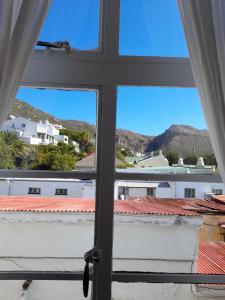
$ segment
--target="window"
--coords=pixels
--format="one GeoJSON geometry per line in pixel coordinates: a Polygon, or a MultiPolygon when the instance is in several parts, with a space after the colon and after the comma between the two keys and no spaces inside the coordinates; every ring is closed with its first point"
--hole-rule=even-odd
{"type": "Polygon", "coordinates": [[[55,192],[55,195],[67,195],[68,191],[67,189],[59,188],[57,188],[55,192]]]}
{"type": "Polygon", "coordinates": [[[126,197],[127,190],[126,187],[120,186],[118,189],[118,199],[124,200],[126,197]]]}
{"type": "MultiPolygon", "coordinates": [[[[145,86],[168,88],[186,88],[195,87],[195,83],[193,78],[189,61],[179,56],[188,56],[185,46],[181,52],[176,51],[164,51],[166,45],[173,48],[175,41],[177,45],[185,40],[181,26],[180,38],[166,39],[169,35],[164,34],[160,42],[159,49],[152,49],[148,53],[148,44],[144,52],[132,49],[128,52],[124,45],[129,39],[123,29],[123,15],[127,13],[126,5],[130,5],[134,14],[139,1],[101,0],[101,25],[99,37],[99,45],[101,50],[97,53],[76,50],[69,53],[52,49],[50,51],[36,50],[24,75],[21,85],[29,88],[34,87],[45,89],[73,90],[82,89],[87,93],[91,91],[97,91],[98,100],[97,111],[96,162],[96,170],[92,167],[87,169],[87,159],[80,169],[61,172],[57,170],[55,174],[42,171],[35,172],[35,176],[41,178],[49,178],[49,174],[55,178],[96,179],[96,201],[94,245],[98,251],[98,256],[102,256],[99,264],[94,264],[93,287],[92,299],[98,299],[111,300],[111,280],[128,282],[137,281],[150,282],[158,279],[162,282],[175,282],[180,283],[180,274],[171,275],[165,274],[132,274],[132,267],[126,272],[112,273],[113,224],[114,192],[114,184],[116,180],[170,181],[184,180],[185,175],[175,174],[151,174],[134,172],[130,173],[115,171],[116,110],[118,87],[145,86]],[[137,57],[137,55],[153,55],[158,57],[137,57]],[[120,25],[120,1],[121,3],[121,28],[120,25]]],[[[59,6],[56,15],[57,22],[65,26],[60,27],[60,34],[54,35],[48,35],[48,27],[44,28],[40,38],[65,39],[64,31],[68,29],[77,34],[76,28],[67,22],[68,19],[77,21],[74,13],[80,14],[80,10],[68,10],[70,17],[60,15],[61,11],[59,6]]],[[[127,28],[134,46],[138,45],[137,36],[142,36],[142,42],[146,40],[141,28],[134,32],[136,26],[130,27],[128,21],[132,20],[128,14],[126,18],[128,22],[127,28]]],[[[196,276],[189,274],[182,274],[182,282],[192,283],[197,281],[196,276]]],[[[61,278],[81,279],[80,273],[70,274],[65,272],[60,274],[61,278]]],[[[144,3],[153,3],[154,7],[161,13],[161,6],[165,1],[146,1],[144,3]]],[[[60,101],[57,109],[59,110],[72,107],[64,104],[64,96],[60,101]]],[[[151,28],[157,27],[157,23],[161,22],[160,17],[154,22],[155,13],[150,18],[154,24],[151,28]]],[[[25,176],[21,170],[11,170],[11,174],[25,176]]],[[[97,45],[93,42],[92,46],[78,46],[79,49],[92,49],[97,45]]],[[[55,25],[50,18],[47,22],[54,32],[55,25]]],[[[198,175],[192,175],[188,181],[198,181],[198,175]]],[[[169,1],[175,8],[175,13],[178,17],[176,1],[169,1]]],[[[166,17],[163,31],[169,30],[166,17]]],[[[130,114],[131,123],[139,123],[133,118],[134,114],[130,114]]],[[[161,37],[161,33],[157,31],[152,37],[161,37]]],[[[192,198],[196,191],[190,188],[190,195],[192,198]]],[[[92,28],[93,24],[83,33],[83,37],[92,28]]],[[[85,239],[84,252],[89,250],[85,239]]],[[[177,249],[180,249],[179,241],[176,237],[177,249]]],[[[51,274],[47,273],[45,278],[53,278],[51,274]]],[[[167,249],[166,243],[159,250],[167,249]]],[[[166,4],[162,11],[167,14],[166,4]]],[[[29,274],[25,274],[23,279],[28,279],[29,274]]],[[[143,247],[142,251],[152,249],[143,247]]],[[[174,27],[180,25],[179,20],[174,27]]],[[[76,47],[76,43],[72,42],[72,46],[76,47]]],[[[157,44],[152,39],[152,45],[157,44]]],[[[36,276],[42,276],[39,271],[36,276]]],[[[47,102],[44,96],[42,101],[47,102]]],[[[86,105],[87,112],[90,107],[86,105]]],[[[145,235],[139,237],[145,239],[145,235]]],[[[145,231],[149,236],[149,231],[145,231]]],[[[131,247],[134,251],[136,247],[131,247]]],[[[81,267],[85,264],[81,262],[81,267]]],[[[145,271],[145,266],[141,269],[145,271]]],[[[87,1],[78,1],[84,3],[87,1]]]]}
{"type": "Polygon", "coordinates": [[[68,41],[72,47],[76,49],[89,50],[97,49],[98,47],[99,18],[100,4],[100,0],[89,0],[85,1],[81,0],[68,0],[64,1],[58,0],[53,0],[49,9],[48,14],[40,34],[39,40],[42,41],[56,42],[57,41],[68,41]]]}
{"type": "Polygon", "coordinates": [[[223,194],[223,190],[221,189],[212,189],[212,193],[216,195],[222,195],[223,194]]]}
{"type": "Polygon", "coordinates": [[[187,198],[195,198],[195,189],[193,188],[185,188],[184,191],[184,197],[187,198]]]}
{"type": "Polygon", "coordinates": [[[155,196],[155,192],[156,188],[147,188],[147,195],[149,196],[153,196],[154,197],[155,196]]]}
{"type": "Polygon", "coordinates": [[[120,54],[125,55],[174,56],[188,56],[188,52],[177,5],[176,0],[121,0],[120,15],[120,54]]]}
{"type": "Polygon", "coordinates": [[[29,187],[28,192],[28,194],[41,194],[41,188],[31,187],[29,187]]]}

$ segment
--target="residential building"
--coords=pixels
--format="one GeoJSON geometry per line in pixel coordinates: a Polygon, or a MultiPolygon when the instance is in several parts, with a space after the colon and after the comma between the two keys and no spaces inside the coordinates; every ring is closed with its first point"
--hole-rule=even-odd
{"type": "MultiPolygon", "coordinates": [[[[218,179],[215,174],[208,178],[208,182],[169,181],[160,181],[116,180],[114,188],[114,200],[119,199],[123,200],[130,197],[143,197],[150,196],[160,198],[186,198],[187,200],[191,198],[204,199],[211,199],[212,195],[225,194],[225,185],[221,182],[216,182],[218,179]]],[[[39,189],[39,192],[32,193],[42,197],[52,197],[56,195],[56,189],[62,189],[66,190],[63,196],[71,197],[88,198],[95,199],[95,180],[65,179],[43,178],[13,178],[0,178],[0,195],[12,195],[24,196],[28,195],[31,188],[39,189]]]]}
{"type": "Polygon", "coordinates": [[[64,179],[44,178],[46,179],[38,178],[0,178],[0,195],[21,196],[25,196],[29,195],[43,197],[52,197],[57,196],[57,198],[64,197],[90,198],[93,199],[95,198],[95,185],[94,181],[90,180],[68,179],[64,179]]]}
{"type": "Polygon", "coordinates": [[[169,163],[167,159],[162,153],[162,151],[160,151],[159,154],[154,156],[153,151],[150,157],[143,158],[138,160],[139,161],[134,162],[134,167],[137,168],[161,167],[168,167],[169,165],[169,163]]]}
{"type": "MultiPolygon", "coordinates": [[[[81,160],[77,162],[75,168],[78,170],[93,170],[96,166],[96,153],[93,153],[89,155],[81,160]]],[[[116,167],[119,167],[124,164],[123,163],[122,161],[116,158],[116,167]]]]}
{"type": "Polygon", "coordinates": [[[27,143],[37,145],[41,144],[45,145],[52,144],[56,144],[59,142],[63,142],[68,144],[68,137],[65,135],[59,135],[59,126],[51,124],[48,120],[44,121],[35,122],[21,117],[17,117],[11,116],[10,119],[5,121],[1,127],[1,131],[11,131],[16,132],[21,139],[27,143]]]}

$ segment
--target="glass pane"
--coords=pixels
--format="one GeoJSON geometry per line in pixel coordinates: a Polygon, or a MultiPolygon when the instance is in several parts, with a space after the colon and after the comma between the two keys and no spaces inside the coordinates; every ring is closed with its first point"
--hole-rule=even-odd
{"type": "Polygon", "coordinates": [[[63,171],[86,170],[93,170],[95,166],[96,110],[96,93],[93,91],[73,91],[42,89],[34,89],[22,88],[19,91],[8,119],[3,124],[1,131],[1,146],[0,169],[19,169],[40,170],[63,171]]]}
{"type": "MultiPolygon", "coordinates": [[[[114,221],[113,260],[113,271],[130,272],[189,273],[212,274],[225,274],[225,245],[224,241],[225,207],[224,202],[225,196],[211,195],[211,199],[186,199],[179,194],[177,182],[171,182],[166,186],[164,182],[130,181],[121,180],[115,182],[114,221]]],[[[180,299],[179,294],[184,288],[182,284],[176,293],[175,285],[167,294],[165,285],[151,285],[139,283],[131,285],[131,289],[123,284],[115,283],[115,299],[136,299],[136,293],[139,293],[141,299],[147,299],[152,288],[152,296],[155,292],[162,299],[167,296],[171,297],[170,292],[174,291],[174,299],[180,299]]],[[[213,286],[202,284],[195,287],[201,292],[207,291],[207,287],[213,292],[213,286]]],[[[200,191],[203,187],[210,188],[210,184],[200,182],[196,183],[196,187],[200,191]]],[[[183,186],[188,183],[182,182],[183,186]]],[[[221,285],[218,289],[223,290],[221,285]]]]}
{"type": "Polygon", "coordinates": [[[188,52],[178,8],[176,0],[121,0],[120,25],[120,55],[127,55],[150,56],[179,56],[183,57],[188,56],[188,52]]]}
{"type": "MultiPolygon", "coordinates": [[[[0,179],[0,221],[2,233],[0,239],[0,270],[71,271],[84,271],[84,253],[93,247],[95,210],[95,180],[89,179],[65,179],[62,174],[62,178],[34,178],[37,170],[49,171],[62,171],[93,170],[95,158],[96,97],[95,91],[35,89],[23,88],[19,90],[10,115],[1,128],[0,137],[1,154],[0,159],[1,169],[28,170],[32,171],[26,178],[6,177],[0,179]],[[91,156],[93,165],[78,168],[78,163],[91,156]]],[[[22,289],[23,282],[11,282],[0,282],[1,294],[4,294],[4,299],[26,299],[31,292],[37,300],[52,299],[74,299],[74,292],[79,299],[83,299],[82,290],[82,282],[71,282],[35,281],[27,291],[28,295],[22,289]]]]}
{"type": "Polygon", "coordinates": [[[205,299],[203,300],[214,298],[222,300],[225,295],[224,290],[224,286],[207,285],[203,286],[199,285],[183,284],[175,284],[171,283],[167,284],[140,283],[120,283],[114,282],[112,285],[112,300],[134,300],[138,299],[147,300],[152,300],[156,299],[163,300],[179,300],[181,299],[188,300],[205,299]]]}
{"type": "MultiPolygon", "coordinates": [[[[150,87],[118,87],[117,119],[116,159],[116,167],[119,171],[132,172],[140,172],[164,174],[208,174],[213,175],[218,173],[217,164],[211,143],[200,102],[196,89],[192,88],[172,88],[150,87]]],[[[194,197],[198,195],[197,190],[195,195],[194,185],[186,187],[193,190],[186,190],[186,197],[194,197]]],[[[217,187],[212,187],[209,192],[217,187]]],[[[218,189],[221,189],[221,185],[218,185],[218,189]]]]}
{"type": "Polygon", "coordinates": [[[99,21],[100,1],[98,0],[75,0],[52,0],[50,8],[39,37],[40,41],[54,42],[59,41],[68,41],[71,47],[82,50],[93,50],[98,48],[99,21]]]}
{"type": "Polygon", "coordinates": [[[0,281],[0,286],[1,294],[4,300],[18,299],[22,299],[48,300],[60,300],[64,299],[69,300],[79,299],[80,300],[91,299],[90,294],[91,294],[92,282],[89,283],[89,297],[85,298],[83,295],[83,281],[43,281],[45,280],[40,281],[36,280],[31,283],[27,290],[23,290],[22,286],[23,286],[25,281],[5,280],[0,281]]]}

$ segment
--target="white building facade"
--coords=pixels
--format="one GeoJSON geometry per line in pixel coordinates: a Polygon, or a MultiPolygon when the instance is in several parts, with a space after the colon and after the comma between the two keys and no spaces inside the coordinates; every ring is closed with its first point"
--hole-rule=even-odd
{"type": "Polygon", "coordinates": [[[22,117],[15,117],[11,116],[11,119],[5,121],[2,126],[1,131],[13,131],[17,133],[19,137],[27,143],[37,145],[41,144],[45,145],[52,144],[56,144],[59,142],[63,142],[67,144],[68,144],[68,137],[64,135],[60,135],[59,133],[59,129],[58,125],[54,125],[52,124],[47,120],[43,122],[43,121],[36,122],[26,119],[22,117]]]}
{"type": "MultiPolygon", "coordinates": [[[[223,183],[219,182],[190,182],[186,181],[168,182],[131,181],[119,180],[115,182],[114,193],[114,199],[121,199],[121,200],[132,197],[145,197],[147,196],[161,198],[190,198],[209,199],[214,194],[225,194],[225,187],[223,183]]],[[[0,195],[22,196],[33,195],[31,196],[52,197],[56,196],[86,198],[95,199],[95,180],[64,179],[20,178],[0,178],[0,195]]]]}

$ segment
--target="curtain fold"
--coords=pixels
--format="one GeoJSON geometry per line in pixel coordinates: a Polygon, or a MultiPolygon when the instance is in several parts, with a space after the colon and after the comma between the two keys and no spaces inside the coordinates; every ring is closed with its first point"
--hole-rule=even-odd
{"type": "Polygon", "coordinates": [[[0,127],[7,117],[13,104],[14,100],[27,64],[32,53],[34,47],[38,38],[39,33],[50,3],[50,0],[4,0],[0,2],[0,127]]]}
{"type": "Polygon", "coordinates": [[[212,144],[216,157],[224,184],[225,182],[225,0],[178,0],[179,7],[185,32],[189,50],[192,69],[194,77],[200,96],[212,144]]]}

